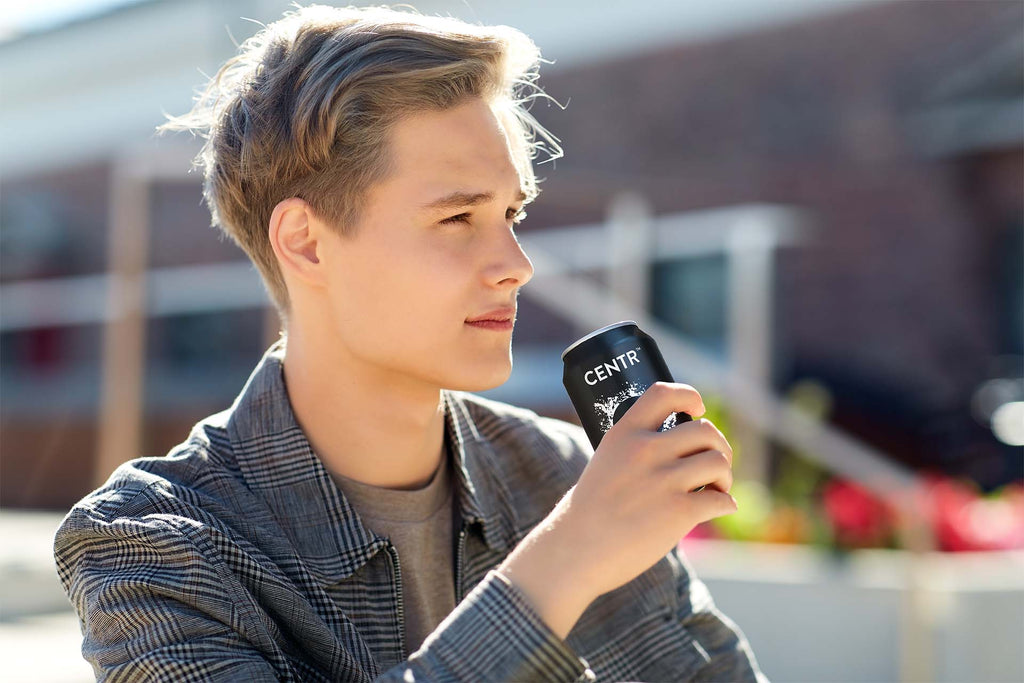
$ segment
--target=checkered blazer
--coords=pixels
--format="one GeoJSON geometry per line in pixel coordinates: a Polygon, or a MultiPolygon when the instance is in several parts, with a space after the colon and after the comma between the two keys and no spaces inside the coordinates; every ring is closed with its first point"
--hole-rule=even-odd
{"type": "Polygon", "coordinates": [[[120,466],[102,487],[85,497],[66,516],[54,537],[58,576],[78,612],[84,637],[82,651],[99,679],[111,681],[396,681],[763,680],[745,637],[719,611],[680,553],[673,552],[631,583],[600,597],[588,608],[564,642],[551,632],[514,586],[493,570],[577,479],[593,451],[582,428],[465,392],[444,392],[447,431],[462,521],[456,554],[456,608],[415,653],[404,652],[401,574],[395,547],[366,528],[313,452],[291,410],[282,376],[283,347],[271,346],[231,408],[198,422],[186,440],[163,457],[138,459],[120,466]]]}

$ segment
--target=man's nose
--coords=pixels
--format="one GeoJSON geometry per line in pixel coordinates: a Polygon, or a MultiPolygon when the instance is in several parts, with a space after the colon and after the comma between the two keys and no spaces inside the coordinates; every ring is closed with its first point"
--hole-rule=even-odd
{"type": "Polygon", "coordinates": [[[499,284],[513,284],[520,287],[526,284],[533,277],[534,269],[532,262],[522,247],[512,230],[508,229],[503,235],[502,242],[502,259],[499,274],[499,284]]]}

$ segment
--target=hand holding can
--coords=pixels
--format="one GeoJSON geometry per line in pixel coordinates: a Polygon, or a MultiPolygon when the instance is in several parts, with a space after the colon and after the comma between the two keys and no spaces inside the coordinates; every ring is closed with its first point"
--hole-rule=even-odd
{"type": "MultiPolygon", "coordinates": [[[[622,321],[599,329],[583,337],[568,347],[562,354],[564,364],[563,383],[592,445],[596,450],[605,434],[618,421],[654,382],[674,382],[663,356],[652,337],[641,331],[634,321],[622,321]]],[[[658,431],[664,431],[693,418],[684,412],[675,412],[667,417],[658,431]]]]}
{"type": "MultiPolygon", "coordinates": [[[[641,357],[642,346],[612,346],[610,357],[594,358],[581,351],[582,363],[572,351],[585,347],[593,335],[566,351],[567,366],[575,364],[584,392],[569,391],[585,425],[589,423],[588,436],[598,447],[577,481],[544,520],[536,525],[499,567],[499,572],[516,585],[554,632],[563,639],[589,604],[599,595],[623,585],[654,565],[698,524],[736,511],[736,501],[728,493],[732,485],[732,450],[725,436],[707,419],[697,419],[705,412],[701,396],[692,386],[657,380],[618,379],[625,370],[641,368],[652,356],[641,357]],[[603,394],[595,387],[614,377],[616,389],[603,394]],[[672,428],[665,416],[686,416],[682,423],[672,428]]],[[[567,368],[567,389],[576,371],[567,368]]],[[[640,331],[623,324],[633,336],[640,331]]]]}

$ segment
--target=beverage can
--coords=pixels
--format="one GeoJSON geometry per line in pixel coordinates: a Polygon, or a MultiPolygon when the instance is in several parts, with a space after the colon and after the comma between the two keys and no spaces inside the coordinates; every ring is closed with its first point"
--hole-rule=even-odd
{"type": "MultiPolygon", "coordinates": [[[[640,330],[635,321],[622,321],[601,328],[579,339],[563,351],[561,356],[564,363],[563,383],[591,443],[596,450],[604,435],[653,383],[660,381],[670,382],[674,381],[661,353],[652,337],[640,330]]],[[[664,431],[692,418],[685,413],[678,412],[668,416],[659,431],[664,431]]]]}

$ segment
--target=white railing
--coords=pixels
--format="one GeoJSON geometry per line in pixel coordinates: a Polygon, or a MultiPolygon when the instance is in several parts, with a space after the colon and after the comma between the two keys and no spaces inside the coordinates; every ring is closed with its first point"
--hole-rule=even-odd
{"type": "MultiPolygon", "coordinates": [[[[249,261],[148,269],[145,307],[148,317],[153,317],[267,307],[269,301],[257,272],[249,261]]],[[[35,328],[104,323],[118,315],[108,303],[108,292],[118,278],[110,273],[84,276],[9,283],[0,287],[0,332],[8,332],[35,328]]]]}

